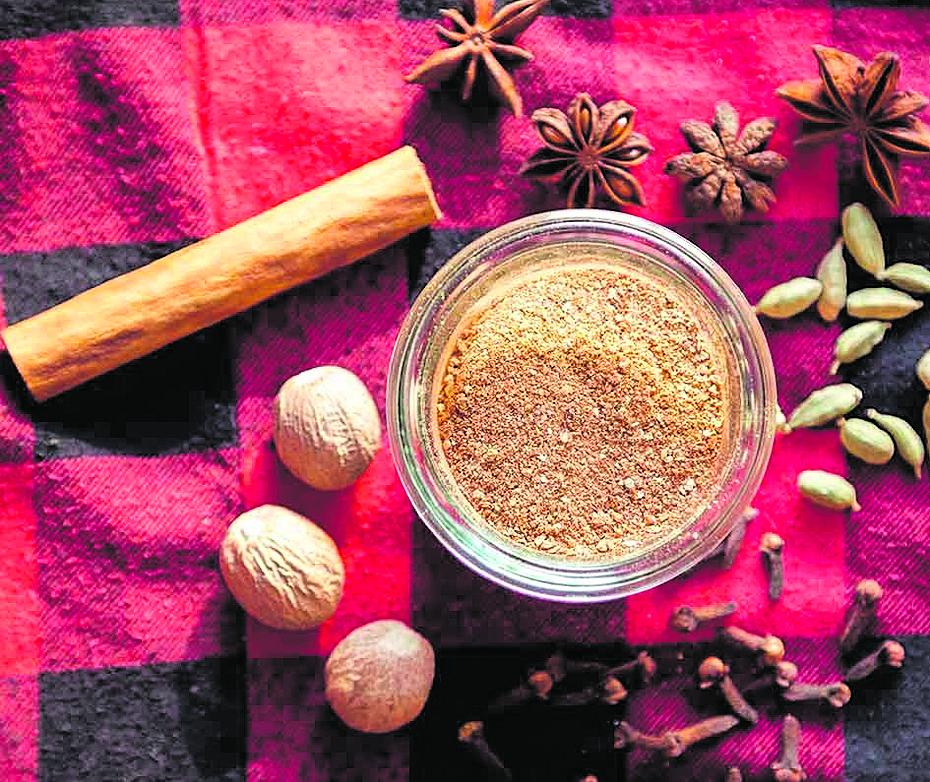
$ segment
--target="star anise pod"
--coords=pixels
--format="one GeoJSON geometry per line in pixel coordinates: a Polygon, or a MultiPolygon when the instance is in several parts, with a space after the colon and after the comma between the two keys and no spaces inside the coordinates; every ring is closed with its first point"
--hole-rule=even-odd
{"type": "Polygon", "coordinates": [[[687,120],[679,128],[693,151],[672,158],[666,162],[664,172],[686,183],[685,196],[691,210],[699,211],[717,207],[728,224],[741,221],[745,207],[765,213],[776,199],[770,185],[775,177],[787,168],[788,160],[779,153],[765,149],[774,131],[776,123],[773,119],[764,117],[749,122],[740,133],[738,115],[728,102],[716,103],[712,126],[698,120],[687,120]]]}
{"type": "Polygon", "coordinates": [[[645,135],[632,132],[636,109],[624,101],[615,100],[598,107],[588,94],[578,93],[564,112],[554,108],[537,109],[531,117],[545,145],[528,159],[520,169],[520,173],[543,181],[559,183],[568,187],[568,209],[578,205],[592,208],[599,188],[618,205],[643,204],[643,192],[639,182],[627,169],[641,164],[653,150],[645,135]]]}
{"type": "Polygon", "coordinates": [[[463,12],[448,8],[439,10],[441,15],[451,20],[458,29],[451,30],[436,22],[437,35],[453,46],[436,52],[405,77],[407,83],[429,84],[446,82],[464,68],[464,76],[461,95],[464,102],[470,100],[480,62],[487,73],[490,90],[496,99],[509,106],[515,116],[522,115],[522,102],[511,77],[497,58],[525,61],[533,60],[532,52],[513,44],[513,39],[528,28],[550,0],[515,0],[494,13],[494,0],[463,0],[463,12]]]}
{"type": "Polygon", "coordinates": [[[819,65],[820,79],[787,82],[777,89],[776,95],[786,100],[804,119],[802,134],[795,143],[799,145],[811,145],[835,141],[845,134],[856,135],[860,144],[865,175],[872,187],[892,208],[898,205],[896,171],[899,156],[920,156],[930,154],[930,129],[913,115],[927,107],[928,98],[915,91],[896,91],[901,68],[898,56],[888,52],[881,52],[867,65],[852,55],[826,46],[814,46],[813,50],[819,65]]]}

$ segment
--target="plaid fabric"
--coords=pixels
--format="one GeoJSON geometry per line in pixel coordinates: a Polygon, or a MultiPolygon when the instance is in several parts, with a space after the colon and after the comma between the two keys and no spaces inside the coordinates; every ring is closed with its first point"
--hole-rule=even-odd
{"type": "MultiPolygon", "coordinates": [[[[480,779],[455,752],[453,729],[557,644],[595,643],[606,658],[649,646],[664,665],[660,685],[633,695],[620,711],[644,731],[681,726],[707,711],[684,684],[709,635],[683,645],[664,626],[673,605],[736,598],[741,625],[782,634],[805,679],[826,682],[839,675],[835,639],[856,580],[874,576],[887,588],[880,612],[883,631],[903,639],[909,660],[899,677],[863,685],[840,715],[804,707],[801,761],[814,780],[930,780],[930,489],[899,462],[868,468],[845,459],[833,431],[799,432],[778,441],[744,550],[732,572],[712,563],[647,594],[594,607],[566,607],[520,598],[472,575],[441,549],[412,514],[385,449],[354,488],[330,495],[308,490],[285,472],[270,446],[271,400],[285,378],[317,363],[337,363],[358,373],[383,407],[387,357],[409,302],[435,268],[476,234],[513,218],[562,205],[557,195],[517,175],[518,166],[539,144],[529,119],[462,107],[447,96],[404,85],[401,75],[438,46],[430,25],[440,0],[80,0],[0,0],[0,316],[11,324],[409,142],[428,167],[446,216],[441,224],[371,258],[287,294],[40,406],[30,402],[6,360],[0,399],[0,718],[0,776],[8,781],[480,779]],[[215,552],[226,527],[243,509],[271,501],[302,511],[334,535],[346,562],[346,593],[336,615],[316,632],[286,635],[246,620],[222,585],[215,552]],[[325,708],[321,663],[334,644],[359,623],[388,616],[410,622],[436,645],[439,663],[435,696],[414,726],[383,737],[352,734],[325,708]],[[851,475],[864,510],[851,516],[803,506],[792,487],[798,470],[817,467],[851,475]],[[756,543],[771,528],[787,539],[787,592],[770,605],[756,543]]],[[[638,171],[649,201],[638,213],[679,230],[717,258],[753,300],[772,283],[810,272],[837,235],[840,206],[869,196],[850,145],[801,153],[790,149],[799,121],[772,93],[782,81],[816,74],[810,45],[827,42],[867,58],[886,48],[903,55],[903,86],[930,94],[930,9],[808,0],[556,0],[520,40],[537,58],[515,73],[526,107],[565,106],[576,91],[631,101],[657,153],[638,171]],[[683,216],[678,185],[660,172],[664,159],[684,149],[676,125],[688,117],[707,119],[716,100],[729,99],[746,120],[765,114],[780,119],[772,146],[791,158],[772,212],[733,229],[683,216]]],[[[715,780],[731,762],[760,779],[776,754],[779,712],[765,707],[761,722],[663,767],[641,752],[613,753],[603,726],[558,716],[496,726],[524,779],[566,780],[586,770],[608,779],[715,780]]],[[[865,391],[864,402],[918,421],[923,398],[912,365],[930,343],[930,312],[924,310],[892,328],[880,349],[842,372],[865,391]]],[[[846,321],[827,328],[807,314],[783,323],[766,322],[785,410],[825,380],[833,341],[846,321]]],[[[926,161],[901,165],[901,212],[880,218],[890,259],[929,262],[930,178],[926,161]]]]}

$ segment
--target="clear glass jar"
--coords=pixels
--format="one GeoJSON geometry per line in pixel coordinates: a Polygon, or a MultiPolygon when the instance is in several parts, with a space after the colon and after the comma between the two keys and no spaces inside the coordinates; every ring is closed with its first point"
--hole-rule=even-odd
{"type": "Polygon", "coordinates": [[[530,216],[489,232],[460,251],[440,269],[416,299],[398,335],[390,364],[387,393],[388,432],[394,460],[402,483],[418,515],[442,544],[465,565],[492,581],[523,594],[563,602],[595,602],[624,596],[656,586],[692,568],[721,544],[757,491],[770,456],[775,432],[776,390],[774,371],[764,334],[746,298],[727,274],[706,253],[673,231],[641,218],[602,210],[561,210],[530,216]],[[600,252],[607,257],[620,251],[649,274],[662,276],[700,298],[721,330],[730,353],[735,391],[730,424],[730,452],[717,494],[696,510],[695,518],[666,538],[615,561],[582,561],[542,554],[514,544],[492,529],[457,489],[437,436],[436,402],[439,383],[457,329],[481,299],[516,276],[565,262],[566,249],[600,252]]]}

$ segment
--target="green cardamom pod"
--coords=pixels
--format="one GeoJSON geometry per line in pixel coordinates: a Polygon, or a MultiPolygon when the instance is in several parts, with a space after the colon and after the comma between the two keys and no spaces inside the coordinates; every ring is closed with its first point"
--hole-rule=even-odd
{"type": "Polygon", "coordinates": [[[870,464],[886,464],[893,457],[895,448],[892,437],[873,423],[857,418],[847,420],[841,418],[838,422],[840,429],[840,440],[846,450],[854,456],[870,464]]]}
{"type": "Polygon", "coordinates": [[[841,237],[821,260],[816,271],[816,278],[823,284],[823,290],[817,302],[817,308],[820,315],[827,322],[835,321],[840,311],[844,308],[847,294],[847,271],[846,264],[843,254],[843,241],[841,237]]]}
{"type": "Polygon", "coordinates": [[[818,299],[823,289],[823,284],[818,280],[806,277],[799,277],[775,286],[766,292],[755,307],[757,313],[764,314],[774,318],[787,318],[798,314],[806,309],[818,299]]]}
{"type": "Polygon", "coordinates": [[[876,276],[885,270],[885,257],[882,238],[877,225],[867,208],[862,203],[854,203],[844,209],[842,213],[842,231],[845,244],[858,265],[866,271],[876,276]]]}
{"type": "Polygon", "coordinates": [[[862,509],[857,500],[855,488],[845,479],[838,475],[820,470],[807,470],[800,473],[797,480],[797,485],[802,496],[815,503],[839,511],[850,507],[854,512],[862,509]]]}
{"type": "Polygon", "coordinates": [[[847,297],[846,308],[849,315],[856,318],[865,319],[885,319],[890,320],[903,317],[923,307],[923,302],[915,299],[903,292],[888,288],[867,288],[853,292],[847,297]]]}
{"type": "Polygon", "coordinates": [[[830,375],[835,375],[840,365],[854,361],[866,355],[883,340],[885,333],[891,326],[890,322],[871,320],[850,327],[840,334],[836,341],[834,351],[836,357],[829,370],[830,375]]]}
{"type": "Polygon", "coordinates": [[[930,294],[930,269],[917,264],[900,262],[889,267],[883,272],[875,276],[880,280],[887,281],[899,288],[914,294],[930,294]]]}
{"type": "Polygon", "coordinates": [[[916,373],[918,378],[929,391],[930,389],[930,349],[928,349],[917,362],[916,369],[916,373]]]}
{"type": "Polygon", "coordinates": [[[862,392],[852,384],[844,383],[827,386],[813,392],[794,409],[785,426],[784,431],[789,432],[794,429],[813,427],[824,424],[848,413],[862,401],[862,392]]]}
{"type": "Polygon", "coordinates": [[[916,478],[920,479],[922,466],[925,456],[925,450],[924,445],[920,437],[907,421],[899,417],[891,415],[878,413],[875,409],[868,409],[865,416],[874,421],[891,435],[903,459],[913,468],[916,478]]]}

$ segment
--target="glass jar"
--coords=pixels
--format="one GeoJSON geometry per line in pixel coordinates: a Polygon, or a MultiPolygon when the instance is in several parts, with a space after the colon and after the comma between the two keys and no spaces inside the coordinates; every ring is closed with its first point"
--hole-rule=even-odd
{"type": "Polygon", "coordinates": [[[637,217],[600,210],[560,210],[520,219],[487,233],[460,251],[437,272],[415,301],[397,337],[389,370],[387,397],[388,436],[399,477],[420,519],[452,554],[477,573],[505,587],[527,595],[563,602],[594,602],[625,596],[661,584],[705,560],[725,539],[757,491],[769,459],[775,434],[776,390],[774,371],[765,336],[748,301],[726,272],[698,247],[669,229],[637,217]],[[511,542],[485,522],[458,489],[438,441],[436,408],[438,385],[457,330],[475,308],[476,303],[516,277],[565,262],[567,250],[599,253],[607,258],[620,252],[647,273],[667,279],[670,285],[684,286],[715,320],[730,352],[734,387],[728,455],[717,492],[695,512],[694,518],[665,538],[614,560],[578,560],[539,553],[511,542]]]}

